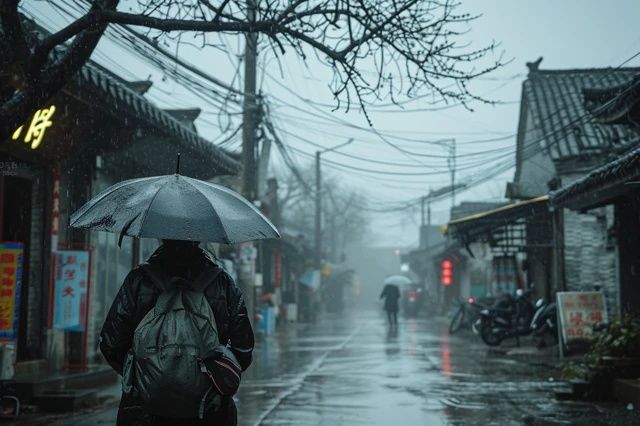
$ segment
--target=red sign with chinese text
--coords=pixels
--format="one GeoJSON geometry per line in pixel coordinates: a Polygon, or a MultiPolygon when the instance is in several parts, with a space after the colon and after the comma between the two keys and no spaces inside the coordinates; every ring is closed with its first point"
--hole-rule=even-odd
{"type": "Polygon", "coordinates": [[[53,328],[70,331],[84,331],[88,302],[88,288],[89,274],[90,252],[86,250],[61,250],[53,252],[53,265],[54,269],[53,280],[53,328]]]}
{"type": "Polygon", "coordinates": [[[603,292],[561,292],[557,293],[557,304],[559,311],[560,324],[563,341],[567,343],[573,340],[590,339],[593,335],[593,325],[599,323],[608,322],[608,317],[603,292]]]}
{"type": "Polygon", "coordinates": [[[23,251],[23,244],[19,242],[4,242],[0,244],[0,339],[6,339],[13,340],[16,338],[19,318],[18,311],[21,290],[23,251]]]}

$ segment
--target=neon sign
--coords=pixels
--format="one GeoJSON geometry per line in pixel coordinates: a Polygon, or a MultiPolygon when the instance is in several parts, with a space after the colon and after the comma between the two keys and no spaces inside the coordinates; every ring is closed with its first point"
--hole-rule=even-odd
{"type": "Polygon", "coordinates": [[[450,259],[446,259],[441,262],[441,284],[444,286],[450,286],[453,282],[453,263],[450,259]]]}
{"type": "MultiPolygon", "coordinates": [[[[50,106],[50,107],[37,110],[26,130],[23,141],[26,143],[30,143],[32,149],[38,148],[44,137],[46,130],[54,123],[51,119],[56,110],[55,104],[50,106]]],[[[12,137],[13,140],[17,140],[21,139],[25,125],[22,125],[13,132],[12,137]]]]}

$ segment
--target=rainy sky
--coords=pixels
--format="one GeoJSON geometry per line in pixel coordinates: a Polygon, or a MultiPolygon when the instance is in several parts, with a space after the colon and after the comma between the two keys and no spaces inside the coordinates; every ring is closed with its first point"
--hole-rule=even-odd
{"type": "MultiPolygon", "coordinates": [[[[290,51],[278,61],[268,49],[262,50],[259,58],[258,85],[265,97],[273,122],[299,168],[309,168],[317,146],[330,147],[354,137],[354,142],[344,149],[324,155],[323,172],[337,176],[342,183],[366,195],[369,200],[373,245],[407,247],[417,245],[420,208],[416,198],[450,183],[448,163],[450,140],[455,138],[457,161],[456,181],[468,183],[469,189],[456,194],[456,201],[498,201],[504,198],[505,183],[513,178],[514,151],[521,85],[528,71],[524,63],[543,56],[542,69],[618,66],[640,50],[640,35],[637,31],[637,22],[640,17],[640,2],[636,0],[537,0],[490,0],[476,1],[462,0],[459,11],[482,15],[471,24],[464,40],[479,48],[494,41],[500,43],[495,56],[503,52],[507,65],[471,85],[473,92],[500,104],[494,106],[472,103],[473,113],[459,105],[423,98],[410,101],[401,98],[402,107],[390,105],[388,98],[369,110],[375,129],[370,128],[363,114],[358,109],[331,111],[335,105],[328,87],[331,72],[312,55],[305,64],[290,51]],[[395,206],[402,210],[389,213],[395,206]]],[[[240,149],[241,104],[239,99],[212,85],[198,86],[177,76],[184,71],[169,62],[159,64],[134,48],[128,33],[111,26],[91,58],[127,80],[152,80],[154,84],[146,96],[162,108],[183,108],[200,107],[203,111],[195,124],[204,137],[233,151],[240,149]]],[[[178,53],[181,59],[238,90],[242,88],[243,37],[211,35],[208,40],[211,45],[202,49],[191,35],[183,35],[178,53]]],[[[58,29],[86,6],[82,0],[29,1],[21,2],[23,11],[49,29],[58,29]]],[[[451,198],[432,203],[432,223],[437,224],[447,222],[451,198]]],[[[273,150],[270,175],[282,176],[286,169],[280,156],[273,150]]],[[[175,40],[163,40],[160,46],[175,53],[175,40]]],[[[634,58],[626,66],[640,66],[640,58],[634,58]]],[[[132,2],[122,1],[120,9],[125,11],[132,2]]]]}

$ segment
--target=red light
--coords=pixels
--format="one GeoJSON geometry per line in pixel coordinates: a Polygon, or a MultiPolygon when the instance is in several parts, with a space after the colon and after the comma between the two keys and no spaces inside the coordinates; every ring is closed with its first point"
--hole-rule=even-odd
{"type": "Polygon", "coordinates": [[[450,286],[453,282],[453,263],[450,259],[446,259],[441,262],[441,284],[445,286],[450,286]]]}
{"type": "Polygon", "coordinates": [[[470,304],[474,304],[475,303],[475,299],[473,297],[469,297],[468,299],[468,303],[470,304]]]}

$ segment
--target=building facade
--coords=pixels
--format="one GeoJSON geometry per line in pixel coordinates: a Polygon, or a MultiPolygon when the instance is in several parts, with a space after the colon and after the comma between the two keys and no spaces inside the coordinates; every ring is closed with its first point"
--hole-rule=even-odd
{"type": "MultiPolygon", "coordinates": [[[[119,249],[116,235],[68,228],[69,216],[84,203],[112,184],[125,179],[174,173],[177,152],[182,154],[181,169],[187,175],[202,179],[237,173],[240,164],[231,157],[198,135],[193,128],[175,118],[175,111],[162,111],[143,97],[150,82],[128,82],[94,63],[87,63],[65,88],[45,105],[7,140],[0,145],[0,241],[7,252],[6,242],[17,242],[22,247],[21,274],[14,273],[14,281],[20,281],[20,288],[14,285],[15,336],[3,332],[4,340],[15,344],[18,375],[22,372],[59,370],[66,366],[86,367],[87,363],[97,360],[97,335],[108,308],[128,271],[148,256],[157,245],[156,241],[125,238],[119,249]],[[71,277],[75,273],[86,273],[86,279],[78,281],[79,288],[65,287],[69,299],[77,296],[79,305],[64,305],[60,301],[56,274],[63,272],[71,277]],[[60,326],[61,305],[67,315],[80,315],[80,324],[76,328],[60,326]],[[76,271],[70,271],[56,262],[61,252],[71,261],[84,258],[76,271]]],[[[7,296],[0,303],[11,305],[7,296]]],[[[13,271],[3,265],[3,271],[13,271]]]]}

